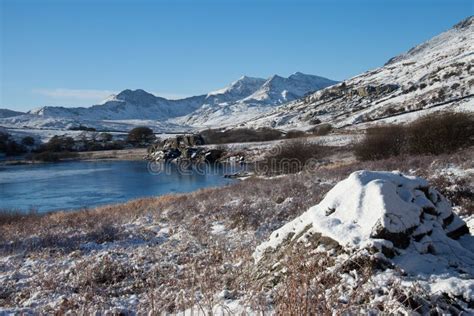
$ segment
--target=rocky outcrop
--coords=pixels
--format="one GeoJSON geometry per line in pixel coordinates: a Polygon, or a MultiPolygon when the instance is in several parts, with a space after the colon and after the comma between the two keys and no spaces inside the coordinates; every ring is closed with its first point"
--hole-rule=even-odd
{"type": "Polygon", "coordinates": [[[213,163],[218,161],[224,155],[225,151],[217,148],[209,149],[201,146],[205,144],[203,137],[198,134],[191,134],[189,135],[180,135],[160,141],[159,143],[154,144],[148,148],[148,154],[146,158],[153,161],[167,161],[188,160],[194,162],[202,162],[213,163]]]}
{"type": "MultiPolygon", "coordinates": [[[[256,262],[256,278],[272,287],[279,283],[289,272],[283,267],[296,255],[308,262],[315,262],[327,256],[334,260],[334,265],[322,270],[319,277],[324,279],[328,274],[341,285],[345,282],[352,271],[361,267],[363,262],[370,263],[372,270],[369,283],[373,285],[384,279],[396,278],[401,283],[412,284],[416,279],[416,285],[423,289],[419,294],[429,299],[419,304],[424,311],[420,314],[426,314],[431,305],[448,306],[450,303],[459,307],[457,312],[464,311],[471,315],[474,304],[474,240],[465,221],[455,213],[447,199],[423,179],[394,172],[357,171],[331,189],[320,203],[312,207],[300,216],[273,232],[268,240],[258,246],[253,254],[256,262]],[[331,274],[337,270],[336,276],[331,274]]],[[[362,289],[356,286],[356,291],[362,289]]]]}
{"type": "MultiPolygon", "coordinates": [[[[269,241],[259,246],[255,254],[257,260],[267,251],[275,248],[285,240],[290,233],[297,235],[302,238],[310,232],[321,234],[337,241],[340,245],[349,249],[359,249],[364,248],[382,251],[382,246],[390,249],[392,253],[397,254],[404,252],[409,249],[421,254],[441,251],[440,240],[445,244],[454,247],[455,240],[469,232],[465,222],[453,212],[451,205],[436,189],[429,186],[428,182],[420,178],[405,176],[398,173],[384,172],[359,171],[352,174],[345,180],[337,184],[318,205],[314,206],[298,218],[279,229],[272,234],[269,241]]],[[[471,258],[474,264],[474,253],[471,258]]]]}

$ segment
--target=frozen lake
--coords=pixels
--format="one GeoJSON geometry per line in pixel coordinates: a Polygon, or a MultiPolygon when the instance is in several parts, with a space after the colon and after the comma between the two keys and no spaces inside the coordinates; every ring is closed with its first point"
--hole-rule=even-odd
{"type": "Polygon", "coordinates": [[[34,210],[41,212],[68,209],[77,209],[127,201],[134,198],[156,196],[172,193],[190,192],[201,188],[226,185],[234,181],[223,177],[224,173],[231,173],[235,167],[224,166],[216,167],[187,167],[179,168],[175,165],[155,165],[151,168],[145,161],[119,161],[91,162],[77,161],[52,164],[0,166],[0,209],[12,209],[25,211],[34,210]]]}

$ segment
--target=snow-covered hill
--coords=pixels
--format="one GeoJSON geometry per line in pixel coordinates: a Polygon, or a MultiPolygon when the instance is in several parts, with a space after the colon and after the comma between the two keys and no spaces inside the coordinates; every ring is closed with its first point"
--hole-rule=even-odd
{"type": "Polygon", "coordinates": [[[291,75],[287,78],[276,75],[266,79],[243,77],[236,81],[226,88],[209,94],[204,105],[197,110],[184,117],[176,119],[176,122],[196,127],[216,127],[239,124],[269,112],[276,106],[295,100],[302,97],[308,93],[316,91],[335,84],[338,82],[325,78],[298,72],[291,75]],[[220,100],[224,100],[229,93],[233,96],[239,95],[229,102],[215,102],[210,97],[220,100]],[[232,93],[237,90],[239,93],[232,93]]]}
{"type": "Polygon", "coordinates": [[[203,100],[202,96],[188,98],[180,100],[170,100],[156,96],[141,89],[135,90],[129,90],[127,89],[116,95],[111,96],[101,104],[95,105],[88,108],[80,107],[75,108],[57,107],[46,106],[35,110],[29,111],[28,114],[37,115],[44,117],[63,118],[68,118],[80,120],[113,120],[136,119],[151,119],[164,121],[171,117],[182,116],[196,109],[203,100]]]}
{"type": "Polygon", "coordinates": [[[369,71],[331,87],[319,91],[294,102],[283,105],[273,111],[247,123],[248,126],[272,126],[280,128],[307,128],[320,122],[329,122],[338,126],[344,126],[383,120],[391,122],[396,121],[402,122],[419,114],[446,108],[457,110],[474,110],[474,67],[474,17],[468,17],[449,30],[411,49],[407,52],[391,59],[382,67],[369,71]]]}
{"type": "Polygon", "coordinates": [[[125,90],[116,95],[112,95],[100,104],[89,107],[57,107],[47,106],[32,110],[24,115],[12,117],[8,119],[0,120],[0,124],[7,127],[55,128],[62,129],[81,124],[102,129],[115,129],[118,123],[123,129],[136,125],[148,125],[158,130],[185,130],[191,128],[199,128],[210,125],[214,127],[224,124],[235,124],[255,117],[260,114],[268,112],[272,107],[299,98],[306,94],[337,83],[331,80],[316,76],[296,73],[286,78],[275,75],[268,79],[256,78],[244,76],[227,87],[207,94],[176,100],[171,100],[156,96],[143,90],[125,90]]]}
{"type": "Polygon", "coordinates": [[[16,116],[25,114],[26,113],[11,110],[7,109],[0,109],[0,118],[4,118],[16,116]]]}

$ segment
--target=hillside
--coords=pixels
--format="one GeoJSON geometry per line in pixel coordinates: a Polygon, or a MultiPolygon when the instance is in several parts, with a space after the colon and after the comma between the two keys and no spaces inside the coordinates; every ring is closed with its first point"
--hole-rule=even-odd
{"type": "Polygon", "coordinates": [[[267,126],[282,128],[307,128],[321,122],[329,122],[340,127],[382,120],[391,121],[404,121],[411,118],[407,113],[424,113],[447,108],[455,110],[474,110],[474,71],[472,67],[474,60],[474,18],[470,17],[457,24],[449,30],[411,49],[407,52],[391,59],[382,67],[364,73],[331,87],[318,91],[299,100],[284,105],[271,112],[247,123],[250,127],[267,126]]]}

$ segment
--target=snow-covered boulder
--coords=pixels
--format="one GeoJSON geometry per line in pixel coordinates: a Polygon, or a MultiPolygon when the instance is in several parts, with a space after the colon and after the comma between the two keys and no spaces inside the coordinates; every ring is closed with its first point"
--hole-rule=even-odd
{"type": "MultiPolygon", "coordinates": [[[[289,239],[303,241],[315,233],[332,239],[347,250],[369,249],[382,252],[388,257],[392,257],[409,248],[421,254],[442,252],[447,247],[461,248],[455,239],[470,232],[465,222],[453,212],[450,203],[434,188],[430,187],[427,181],[418,177],[406,176],[396,172],[357,171],[331,189],[322,201],[297,218],[272,233],[269,240],[258,246],[254,254],[255,261],[259,261],[266,251],[277,248],[289,239]]],[[[470,253],[468,257],[472,257],[474,263],[474,254],[470,253]]]]}
{"type": "MultiPolygon", "coordinates": [[[[269,240],[258,246],[253,254],[256,262],[256,277],[276,285],[288,271],[284,268],[292,259],[293,254],[304,254],[297,260],[317,261],[324,257],[334,259],[334,265],[319,268],[336,277],[336,287],[340,293],[363,290],[368,291],[369,305],[375,306],[377,301],[397,302],[390,295],[393,284],[400,284],[400,289],[408,293],[416,288],[413,293],[420,305],[420,313],[436,310],[448,313],[474,313],[474,238],[465,222],[453,211],[449,202],[434,188],[421,178],[403,175],[397,172],[357,171],[331,189],[320,203],[312,207],[303,214],[272,233],[269,240]],[[369,262],[375,267],[364,286],[352,288],[346,281],[351,269],[356,269],[353,262],[369,262]]],[[[322,275],[313,275],[316,279],[322,275]]]]}

